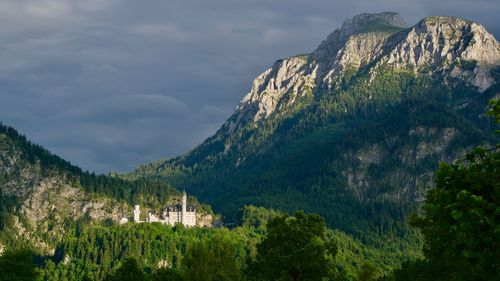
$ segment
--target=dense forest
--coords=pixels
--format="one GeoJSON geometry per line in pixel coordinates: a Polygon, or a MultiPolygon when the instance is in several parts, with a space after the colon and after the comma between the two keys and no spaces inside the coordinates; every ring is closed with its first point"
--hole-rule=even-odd
{"type": "MultiPolygon", "coordinates": [[[[422,211],[415,213],[410,220],[411,225],[420,230],[424,237],[423,254],[407,255],[407,261],[402,264],[403,258],[391,249],[382,250],[363,245],[341,232],[328,229],[324,219],[317,215],[297,212],[291,215],[258,207],[248,206],[238,212],[238,226],[234,228],[186,228],[181,225],[169,227],[158,224],[90,225],[80,222],[70,226],[71,230],[59,244],[53,256],[40,256],[26,249],[10,249],[0,259],[0,280],[204,280],[361,280],[397,281],[410,280],[497,280],[500,275],[500,240],[498,235],[500,195],[500,145],[489,147],[478,147],[459,160],[450,164],[442,163],[436,173],[436,185],[428,194],[422,205],[422,211]]],[[[500,123],[500,101],[492,101],[489,113],[500,123]]]]}
{"type": "MultiPolygon", "coordinates": [[[[352,239],[338,232],[327,229],[325,222],[320,216],[296,212],[293,216],[250,206],[240,210],[239,227],[230,230],[226,228],[212,229],[195,228],[187,229],[181,225],[166,227],[159,224],[131,224],[120,226],[78,226],[61,243],[53,257],[39,257],[25,250],[7,252],[0,259],[0,280],[198,280],[202,281],[219,280],[377,280],[381,281],[434,280],[497,280],[500,275],[500,263],[498,227],[500,218],[498,213],[500,185],[500,146],[490,148],[477,148],[462,159],[452,164],[443,163],[438,170],[436,187],[430,191],[423,205],[423,212],[412,218],[412,224],[420,229],[425,237],[424,256],[416,259],[410,259],[399,267],[397,262],[389,261],[395,267],[386,267],[389,251],[384,253],[355,243],[352,239]]],[[[500,101],[493,112],[500,121],[500,101]]]]}
{"type": "MultiPolygon", "coordinates": [[[[396,266],[406,253],[384,252],[374,248],[364,246],[347,235],[327,228],[323,219],[316,215],[309,215],[299,212],[291,216],[262,208],[248,206],[241,210],[240,226],[232,229],[186,228],[181,225],[169,227],[158,224],[130,224],[119,226],[90,226],[83,224],[75,225],[58,246],[53,256],[44,256],[30,255],[28,261],[35,263],[36,280],[142,280],[150,279],[155,280],[268,280],[266,276],[262,276],[263,272],[270,271],[269,281],[289,269],[284,268],[276,272],[277,265],[297,267],[306,274],[317,274],[337,280],[357,280],[361,268],[372,267],[378,276],[396,266]],[[120,274],[129,274],[134,271],[134,267],[138,269],[136,274],[144,277],[122,278],[113,276],[120,274]],[[278,244],[282,261],[270,255],[278,244]],[[309,265],[302,265],[303,261],[308,261],[309,265]],[[177,276],[172,279],[167,276],[177,276]],[[293,253],[287,252],[293,249],[293,253]],[[292,260],[288,260],[292,254],[292,260]]],[[[24,252],[19,250],[5,253],[0,262],[0,278],[7,276],[10,270],[1,265],[10,263],[11,257],[24,252]]],[[[306,277],[297,280],[318,280],[312,276],[306,277]]]]}

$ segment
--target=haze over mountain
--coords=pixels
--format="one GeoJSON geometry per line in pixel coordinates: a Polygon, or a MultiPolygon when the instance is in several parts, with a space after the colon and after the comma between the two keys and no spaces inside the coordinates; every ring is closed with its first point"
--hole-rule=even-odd
{"type": "Polygon", "coordinates": [[[147,5],[137,1],[107,0],[74,1],[70,0],[3,0],[0,4],[0,59],[3,63],[0,67],[0,119],[27,135],[30,139],[83,168],[98,172],[129,171],[140,164],[165,157],[173,157],[184,153],[214,133],[233,111],[235,106],[249,88],[254,77],[278,58],[312,51],[322,39],[347,18],[359,13],[392,10],[398,11],[410,25],[429,15],[456,15],[479,22],[498,38],[500,34],[500,24],[497,18],[500,2],[493,0],[442,0],[438,1],[420,0],[397,1],[387,0],[364,0],[342,1],[321,0],[299,1],[241,1],[213,0],[209,5],[200,0],[178,1],[148,1],[147,5]]]}

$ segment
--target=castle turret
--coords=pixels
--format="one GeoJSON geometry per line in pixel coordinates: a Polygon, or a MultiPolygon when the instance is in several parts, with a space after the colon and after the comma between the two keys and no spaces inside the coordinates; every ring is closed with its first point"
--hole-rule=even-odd
{"type": "Polygon", "coordinates": [[[182,197],[182,201],[181,218],[181,223],[184,225],[186,225],[187,207],[187,195],[185,191],[184,190],[182,197]]]}
{"type": "Polygon", "coordinates": [[[140,205],[135,205],[135,208],[133,212],[134,216],[134,222],[139,223],[140,221],[140,205]]]}

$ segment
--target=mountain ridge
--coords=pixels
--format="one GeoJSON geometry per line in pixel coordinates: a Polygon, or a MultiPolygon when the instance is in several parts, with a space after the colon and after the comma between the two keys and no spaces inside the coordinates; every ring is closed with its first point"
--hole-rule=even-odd
{"type": "MultiPolygon", "coordinates": [[[[367,63],[373,60],[381,60],[372,53],[383,53],[383,48],[379,45],[391,38],[401,41],[408,33],[421,34],[430,25],[436,27],[436,23],[449,24],[459,24],[460,26],[478,30],[480,38],[484,38],[488,46],[493,44],[493,48],[481,46],[478,49],[486,49],[486,52],[474,52],[474,50],[461,50],[465,55],[463,60],[453,55],[449,45],[439,52],[435,52],[426,56],[410,52],[406,54],[406,59],[410,61],[412,66],[423,65],[424,71],[434,64],[446,68],[433,70],[445,72],[452,78],[461,79],[478,87],[483,91],[492,86],[494,79],[490,73],[493,66],[500,66],[500,46],[491,34],[487,33],[483,27],[474,22],[455,17],[440,17],[427,17],[421,20],[414,26],[399,32],[370,32],[355,38],[352,44],[345,42],[347,48],[354,47],[361,41],[355,49],[347,51],[337,49],[336,43],[343,41],[338,38],[343,33],[342,28],[333,31],[312,54],[293,56],[278,60],[268,69],[262,73],[254,80],[251,90],[242,99],[235,111],[214,135],[207,139],[217,138],[218,135],[230,134],[250,123],[256,123],[261,119],[269,117],[275,110],[281,106],[285,109],[296,99],[319,92],[332,91],[332,84],[343,77],[337,76],[372,66],[367,63]],[[456,59],[442,66],[442,60],[435,61],[436,56],[440,59],[456,59]],[[319,65],[310,66],[313,60],[327,61],[319,65]],[[334,61],[323,58],[328,55],[333,56],[334,61]],[[366,58],[360,58],[356,53],[366,54],[366,58]],[[323,77],[318,74],[323,66],[323,77]],[[370,50],[364,52],[360,49],[370,50]]],[[[401,62],[402,50],[414,48],[407,39],[404,44],[398,45],[393,42],[387,44],[396,46],[386,59],[388,64],[394,64],[396,68],[405,67],[408,63],[401,62]]],[[[389,14],[399,19],[396,12],[383,12],[382,15],[389,14]]],[[[430,42],[422,42],[428,45],[434,42],[438,36],[434,36],[430,42]]],[[[460,42],[455,42],[454,48],[460,48],[460,42]]],[[[366,71],[370,71],[373,78],[374,69],[362,69],[366,71]]],[[[418,69],[413,67],[412,71],[418,74],[418,69]]],[[[354,20],[345,20],[348,24],[354,20]]],[[[349,37],[356,34],[347,33],[349,37]]],[[[471,38],[463,38],[470,42],[471,38]]],[[[175,161],[177,157],[167,161],[175,161]]],[[[372,14],[360,14],[363,16],[372,14]]]]}
{"type": "Polygon", "coordinates": [[[311,55],[312,58],[297,57],[293,56],[276,62],[273,66],[257,77],[250,92],[243,98],[235,113],[242,110],[241,116],[237,116],[235,122],[223,125],[228,127],[230,132],[234,132],[234,127],[241,127],[239,121],[246,114],[256,110],[252,108],[245,110],[258,100],[258,110],[251,119],[258,121],[262,116],[267,117],[273,112],[277,104],[275,100],[280,97],[272,94],[273,90],[280,92],[280,87],[283,82],[294,78],[286,73],[297,72],[304,80],[296,77],[296,81],[288,81],[294,85],[293,89],[284,88],[281,95],[291,91],[295,96],[300,88],[318,86],[318,88],[327,87],[346,69],[352,67],[357,69],[374,60],[380,60],[377,56],[383,55],[387,44],[393,49],[387,56],[386,63],[392,64],[397,68],[409,65],[419,66],[439,64],[448,59],[451,64],[460,60],[471,61],[478,63],[477,72],[470,77],[470,73],[461,72],[459,68],[454,68],[450,74],[461,79],[468,79],[473,85],[478,87],[483,91],[492,85],[493,81],[488,72],[492,69],[488,66],[500,64],[500,47],[492,35],[487,33],[484,27],[473,22],[454,17],[427,17],[397,36],[390,36],[394,32],[369,32],[365,35],[356,34],[357,28],[344,30],[345,25],[349,26],[355,20],[347,20],[342,27],[329,35],[311,55]],[[463,31],[461,41],[453,42],[454,38],[449,38],[453,45],[439,45],[447,38],[441,38],[446,32],[448,37],[457,36],[453,32],[452,27],[456,29],[471,29],[463,31]],[[481,46],[467,48],[473,38],[468,38],[471,34],[481,46]],[[433,36],[428,40],[419,36],[427,34],[430,29],[433,36]],[[420,42],[423,46],[418,46],[415,42],[420,42]]]}

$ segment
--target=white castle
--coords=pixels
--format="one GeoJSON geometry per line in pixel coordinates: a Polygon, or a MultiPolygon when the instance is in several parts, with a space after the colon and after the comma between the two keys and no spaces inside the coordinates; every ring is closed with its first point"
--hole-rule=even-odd
{"type": "MultiPolygon", "coordinates": [[[[186,192],[183,192],[181,204],[165,206],[164,210],[160,218],[154,214],[150,212],[148,214],[147,221],[141,221],[140,218],[141,211],[140,210],[140,205],[135,205],[133,213],[133,221],[136,223],[150,222],[148,223],[158,222],[163,224],[172,225],[172,226],[179,223],[183,224],[184,226],[191,227],[196,226],[196,210],[194,206],[187,204],[187,196],[186,192]]],[[[120,222],[122,224],[128,222],[128,218],[123,217],[120,222]]]]}

